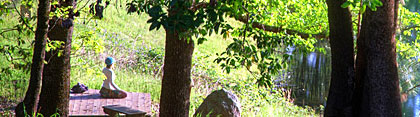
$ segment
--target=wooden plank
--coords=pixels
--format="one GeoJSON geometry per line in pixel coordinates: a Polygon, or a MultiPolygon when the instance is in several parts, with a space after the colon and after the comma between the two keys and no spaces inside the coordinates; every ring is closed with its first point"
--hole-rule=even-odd
{"type": "Polygon", "coordinates": [[[92,114],[95,115],[99,115],[100,110],[97,110],[101,107],[100,106],[101,101],[99,97],[98,99],[94,99],[93,101],[94,103],[92,109],[92,114]]]}
{"type": "Polygon", "coordinates": [[[84,107],[83,99],[84,101],[83,94],[82,95],[81,93],[80,98],[78,102],[79,104],[79,108],[78,112],[79,114],[83,114],[83,107],[84,109],[83,105],[84,107]]]}
{"type": "Polygon", "coordinates": [[[132,105],[131,101],[133,100],[133,93],[128,92],[127,95],[127,99],[125,101],[126,103],[124,104],[128,107],[132,108],[133,103],[132,105]]]}
{"type": "Polygon", "coordinates": [[[126,92],[127,93],[127,97],[123,99],[120,99],[120,103],[118,104],[126,106],[127,105],[127,101],[129,98],[129,94],[130,93],[126,92]]]}
{"type": "Polygon", "coordinates": [[[112,99],[112,101],[111,105],[117,104],[116,103],[116,99],[112,99]]]}
{"type": "Polygon", "coordinates": [[[74,101],[71,101],[72,97],[72,94],[70,94],[69,101],[69,114],[72,114],[74,106],[73,102],[74,104],[74,101]]]}
{"type": "Polygon", "coordinates": [[[88,97],[87,102],[88,100],[87,104],[86,109],[87,114],[92,114],[93,112],[93,108],[92,110],[94,102],[93,100],[97,97],[95,97],[94,93],[89,93],[87,99],[88,97]]]}
{"type": "Polygon", "coordinates": [[[140,97],[139,93],[135,93],[134,96],[134,103],[135,105],[131,108],[139,108],[140,107],[139,102],[139,95],[140,97]]]}
{"type": "Polygon", "coordinates": [[[85,115],[86,114],[85,109],[86,109],[86,105],[87,99],[86,101],[85,95],[82,95],[80,105],[80,112],[79,110],[80,114],[85,115]]]}
{"type": "Polygon", "coordinates": [[[96,103],[95,110],[94,114],[97,115],[102,115],[103,114],[103,110],[101,110],[102,108],[101,109],[102,105],[101,107],[102,99],[100,96],[100,95],[99,91],[99,90],[94,91],[98,94],[99,94],[98,96],[99,96],[97,100],[94,101],[96,102],[95,105],[96,103]]]}
{"type": "Polygon", "coordinates": [[[112,105],[112,101],[114,100],[111,99],[106,99],[107,101],[106,105],[112,105]]]}
{"type": "Polygon", "coordinates": [[[80,111],[79,112],[80,108],[80,100],[81,102],[80,98],[81,94],[75,94],[75,98],[74,103],[75,107],[74,111],[76,111],[73,113],[78,114],[80,111]]]}
{"type": "Polygon", "coordinates": [[[152,114],[151,111],[152,102],[151,101],[151,95],[149,94],[145,94],[146,98],[145,101],[147,102],[143,105],[147,108],[146,109],[145,111],[149,114],[151,115],[152,114]]]}
{"type": "Polygon", "coordinates": [[[80,115],[91,116],[102,116],[106,115],[103,111],[102,105],[103,106],[115,104],[116,104],[124,106],[131,108],[135,110],[138,110],[151,114],[151,105],[150,94],[138,93],[127,92],[127,97],[123,99],[109,99],[101,98],[99,92],[99,90],[92,89],[82,94],[70,94],[69,110],[72,110],[69,112],[70,116],[80,115]]]}
{"type": "Polygon", "coordinates": [[[144,111],[145,110],[144,106],[144,102],[145,96],[143,94],[139,94],[138,103],[138,107],[139,109],[144,111]]]}
{"type": "MultiPolygon", "coordinates": [[[[101,107],[104,106],[106,106],[108,102],[108,100],[107,99],[103,99],[102,102],[101,107]]],[[[102,108],[99,109],[101,113],[104,113],[102,108]]]]}

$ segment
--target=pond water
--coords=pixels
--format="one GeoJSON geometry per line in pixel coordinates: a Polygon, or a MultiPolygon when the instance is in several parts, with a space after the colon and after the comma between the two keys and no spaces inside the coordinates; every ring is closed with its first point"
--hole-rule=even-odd
{"type": "MultiPolygon", "coordinates": [[[[331,69],[331,65],[330,54],[328,50],[324,53],[318,52],[314,52],[306,54],[299,54],[294,53],[288,70],[281,72],[282,76],[278,77],[275,83],[277,87],[281,87],[285,89],[291,90],[291,94],[295,104],[303,106],[310,106],[315,108],[319,108],[321,104],[325,107],[328,94],[330,79],[331,69]]],[[[420,117],[420,94],[416,95],[412,95],[408,96],[406,101],[402,103],[403,117],[420,117]]]]}
{"type": "Polygon", "coordinates": [[[403,102],[403,107],[402,105],[403,112],[403,116],[406,117],[420,117],[420,94],[418,94],[414,96],[412,95],[413,96],[408,96],[408,97],[407,101],[403,102]]]}

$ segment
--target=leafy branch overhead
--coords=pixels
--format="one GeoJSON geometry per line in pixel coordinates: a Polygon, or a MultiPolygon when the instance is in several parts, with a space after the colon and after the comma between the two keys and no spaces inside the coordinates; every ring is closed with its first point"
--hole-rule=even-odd
{"type": "Polygon", "coordinates": [[[364,13],[366,9],[366,7],[369,7],[372,11],[376,11],[377,7],[380,7],[384,4],[379,0],[349,0],[347,1],[341,5],[342,8],[346,8],[350,6],[351,4],[354,7],[356,7],[358,3],[361,3],[361,12],[364,13]]]}
{"type": "Polygon", "coordinates": [[[276,74],[281,68],[285,67],[285,61],[292,56],[281,54],[288,50],[284,47],[295,46],[301,48],[301,51],[312,51],[315,49],[313,45],[316,41],[315,39],[324,40],[327,36],[326,6],[320,0],[316,0],[311,2],[305,1],[301,4],[297,5],[289,1],[270,1],[248,0],[244,1],[240,0],[211,0],[208,2],[204,1],[166,0],[155,1],[135,0],[127,3],[127,8],[129,13],[147,13],[151,18],[146,22],[151,23],[150,30],[158,29],[162,26],[165,30],[172,31],[185,30],[186,34],[181,34],[186,37],[196,37],[198,45],[202,43],[206,40],[205,36],[210,35],[214,33],[223,35],[224,38],[230,38],[234,40],[223,53],[219,54],[219,58],[215,60],[229,73],[231,69],[244,66],[259,79],[257,80],[260,86],[271,86],[271,77],[276,74]],[[235,19],[243,23],[238,26],[232,23],[228,23],[226,18],[235,19]],[[172,16],[168,16],[168,12],[179,12],[172,16]],[[256,64],[258,71],[250,67],[256,64]],[[305,9],[305,13],[300,11],[305,9]],[[288,6],[286,7],[277,7],[279,6],[288,6]],[[167,10],[172,9],[172,11],[167,10]]]}

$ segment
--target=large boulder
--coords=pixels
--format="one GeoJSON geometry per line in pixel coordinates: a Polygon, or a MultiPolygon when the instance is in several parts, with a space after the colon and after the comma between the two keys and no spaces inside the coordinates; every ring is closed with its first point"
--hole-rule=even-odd
{"type": "Polygon", "coordinates": [[[206,116],[213,117],[217,117],[215,116],[224,117],[240,117],[241,115],[241,105],[236,95],[229,91],[227,91],[223,89],[212,92],[210,95],[207,96],[203,102],[196,111],[194,115],[194,117],[208,117],[206,116]]]}

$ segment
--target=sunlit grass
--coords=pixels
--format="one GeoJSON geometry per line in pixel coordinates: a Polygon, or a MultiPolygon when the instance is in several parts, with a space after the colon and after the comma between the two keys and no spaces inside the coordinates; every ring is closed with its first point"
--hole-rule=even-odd
{"type": "MultiPolygon", "coordinates": [[[[133,92],[150,93],[153,101],[157,101],[159,100],[161,84],[161,80],[150,75],[146,75],[141,73],[138,73],[135,71],[116,69],[114,69],[115,74],[116,72],[116,77],[115,82],[121,89],[129,92],[133,92]]],[[[92,74],[86,74],[86,71],[77,69],[73,69],[71,75],[71,86],[75,85],[78,82],[82,83],[89,87],[89,89],[95,89],[99,90],[100,89],[104,79],[104,76],[101,75],[99,76],[92,74]]],[[[100,71],[103,69],[97,69],[100,71]]]]}

